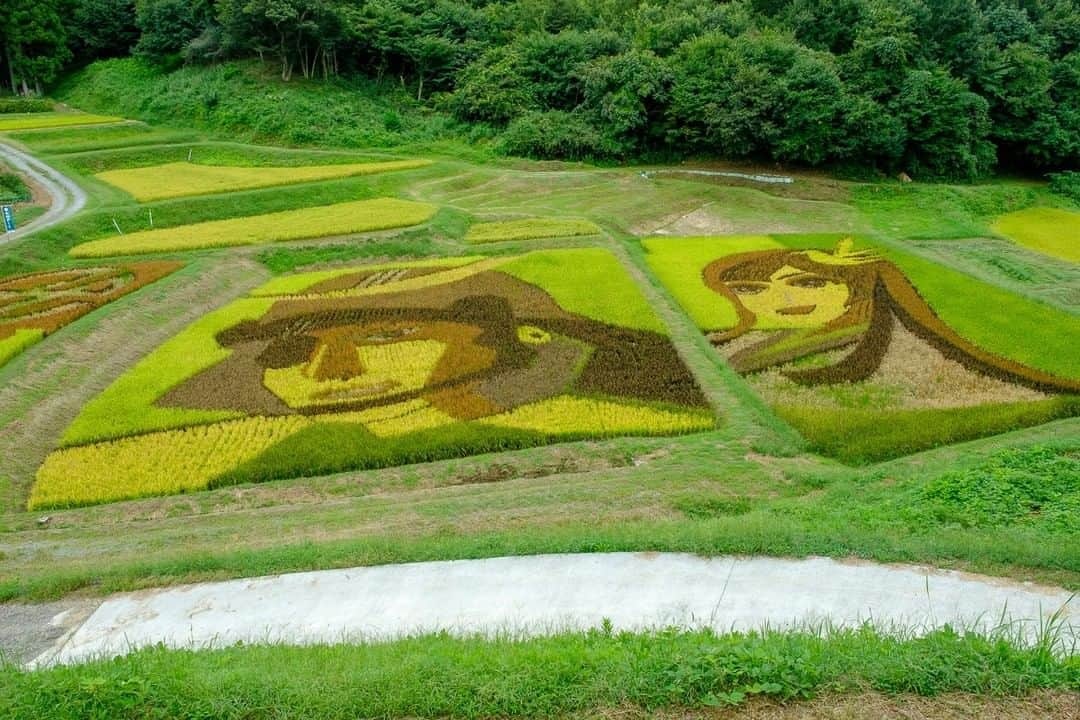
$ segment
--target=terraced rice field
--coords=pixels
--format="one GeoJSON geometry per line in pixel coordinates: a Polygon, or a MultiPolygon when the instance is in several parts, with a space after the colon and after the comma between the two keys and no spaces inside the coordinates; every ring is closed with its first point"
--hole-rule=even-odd
{"type": "Polygon", "coordinates": [[[83,113],[34,113],[22,115],[10,115],[0,116],[0,132],[46,128],[66,127],[86,125],[95,125],[121,122],[123,118],[118,117],[83,113]]]}
{"type": "Polygon", "coordinates": [[[146,202],[173,198],[221,193],[366,175],[419,168],[429,165],[429,160],[401,160],[396,161],[290,167],[239,167],[204,165],[186,162],[177,162],[144,167],[111,170],[99,173],[94,177],[123,190],[140,202],[146,202]]]}
{"type": "Polygon", "coordinates": [[[519,220],[477,223],[471,226],[465,237],[466,242],[479,244],[483,243],[597,235],[603,234],[601,229],[592,222],[583,220],[548,218],[530,218],[519,220]]]}
{"type": "Polygon", "coordinates": [[[418,225],[430,219],[437,209],[433,205],[389,198],[383,198],[282,212],[179,226],[171,228],[131,233],[92,241],[75,246],[70,252],[72,257],[89,258],[183,251],[221,247],[252,245],[320,237],[348,235],[418,225]]]}

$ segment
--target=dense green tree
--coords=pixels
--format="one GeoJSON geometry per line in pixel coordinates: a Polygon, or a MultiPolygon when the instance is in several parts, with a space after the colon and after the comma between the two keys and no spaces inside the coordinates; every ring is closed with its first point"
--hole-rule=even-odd
{"type": "Polygon", "coordinates": [[[319,73],[328,76],[337,73],[337,48],[345,33],[345,21],[340,12],[340,4],[331,0],[217,0],[217,19],[232,37],[243,38],[243,43],[261,54],[269,54],[275,57],[280,66],[282,80],[289,80],[298,67],[305,79],[319,73]]]}
{"type": "Polygon", "coordinates": [[[581,115],[559,111],[527,112],[511,122],[503,135],[503,148],[508,153],[527,157],[577,160],[608,156],[615,150],[607,146],[601,134],[581,115]]]}
{"type": "Polygon", "coordinates": [[[62,19],[62,11],[66,9],[60,0],[6,0],[4,24],[0,30],[4,60],[12,92],[28,95],[32,93],[41,94],[44,85],[50,84],[72,56],[68,46],[67,32],[62,19]]]}
{"type": "Polygon", "coordinates": [[[506,151],[553,157],[631,157],[653,154],[709,154],[811,164],[840,163],[922,176],[974,177],[991,169],[995,156],[1013,169],[1041,172],[1077,166],[1080,156],[1080,4],[1073,0],[500,0],[6,0],[10,13],[0,65],[4,80],[22,93],[48,83],[72,56],[77,63],[127,52],[127,48],[163,66],[249,57],[277,64],[283,78],[361,75],[409,88],[418,100],[449,111],[461,121],[483,124],[482,134],[501,133],[506,151]]]}
{"type": "Polygon", "coordinates": [[[499,47],[489,51],[462,70],[458,76],[456,90],[448,100],[448,105],[454,114],[464,120],[482,121],[499,125],[507,123],[519,114],[540,109],[540,105],[524,73],[524,62],[516,47],[499,47]]]}
{"type": "Polygon", "coordinates": [[[675,78],[668,115],[674,137],[698,151],[730,157],[766,157],[779,160],[818,163],[837,156],[835,149],[844,127],[844,110],[848,101],[834,63],[830,55],[809,50],[789,37],[772,34],[745,35],[735,38],[713,33],[686,44],[672,60],[675,78]]]}
{"type": "Polygon", "coordinates": [[[208,0],[136,0],[136,24],[141,34],[134,50],[136,54],[155,62],[169,66],[179,63],[186,45],[203,33],[211,18],[211,9],[208,0]]]}
{"type": "Polygon", "coordinates": [[[906,147],[902,161],[905,170],[916,177],[974,179],[989,171],[995,160],[994,147],[987,139],[990,127],[987,102],[969,90],[964,83],[940,69],[912,71],[906,75],[899,94],[893,104],[893,113],[903,121],[906,131],[906,147]]]}
{"type": "Polygon", "coordinates": [[[667,64],[650,51],[631,50],[625,53],[598,58],[580,66],[578,74],[582,83],[584,100],[581,108],[593,118],[595,127],[603,129],[612,147],[621,155],[629,155],[655,147],[662,139],[663,128],[662,115],[670,94],[673,76],[667,64]]]}
{"type": "Polygon", "coordinates": [[[135,0],[75,0],[70,3],[66,19],[71,50],[77,62],[85,62],[97,59],[123,56],[128,54],[139,40],[139,31],[135,21],[135,0]]]}

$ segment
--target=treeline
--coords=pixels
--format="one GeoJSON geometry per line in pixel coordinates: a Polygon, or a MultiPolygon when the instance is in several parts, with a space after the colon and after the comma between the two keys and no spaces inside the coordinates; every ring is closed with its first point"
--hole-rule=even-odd
{"type": "Polygon", "coordinates": [[[1060,0],[582,0],[4,0],[9,12],[2,30],[3,64],[14,92],[38,93],[66,68],[130,52],[164,68],[255,56],[275,65],[283,79],[360,75],[407,85],[418,98],[466,122],[491,126],[511,153],[550,158],[617,158],[696,155],[762,159],[809,165],[851,165],[924,177],[975,178],[998,166],[1041,173],[1080,165],[1080,1],[1060,0]]]}

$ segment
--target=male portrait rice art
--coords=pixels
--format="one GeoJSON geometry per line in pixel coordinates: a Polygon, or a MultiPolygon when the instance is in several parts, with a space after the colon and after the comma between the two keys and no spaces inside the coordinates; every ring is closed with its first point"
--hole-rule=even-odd
{"type": "MultiPolygon", "coordinates": [[[[701,391],[647,306],[610,253],[590,250],[541,252],[516,258],[478,259],[464,263],[386,266],[282,278],[289,286],[271,284],[191,328],[177,341],[188,342],[192,355],[177,357],[166,347],[130,372],[136,375],[170,363],[174,382],[136,403],[119,423],[91,404],[68,432],[68,446],[50,455],[39,472],[31,505],[74,504],[211,487],[223,484],[391,465],[577,438],[684,433],[709,428],[716,422],[701,391]],[[561,292],[560,302],[539,283],[526,280],[537,268],[572,277],[579,252],[611,267],[611,298],[597,303],[585,287],[561,292]],[[629,304],[644,313],[629,326],[618,323],[629,304]],[[196,361],[201,347],[214,356],[212,361],[196,361]]],[[[97,402],[126,393],[123,379],[97,402]]]]}

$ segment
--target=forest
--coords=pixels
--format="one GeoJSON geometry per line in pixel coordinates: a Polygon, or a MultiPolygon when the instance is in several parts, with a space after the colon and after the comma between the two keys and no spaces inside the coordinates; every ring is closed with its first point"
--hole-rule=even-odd
{"type": "Polygon", "coordinates": [[[462,124],[498,134],[508,153],[541,158],[612,160],[691,157],[739,159],[964,180],[1004,171],[1040,176],[1080,165],[1080,4],[1075,0],[686,0],[72,0],[5,0],[6,18],[0,30],[0,77],[8,93],[40,96],[66,73],[105,58],[136,56],[161,72],[240,59],[260,59],[288,82],[333,82],[343,77],[372,79],[462,124]]]}

